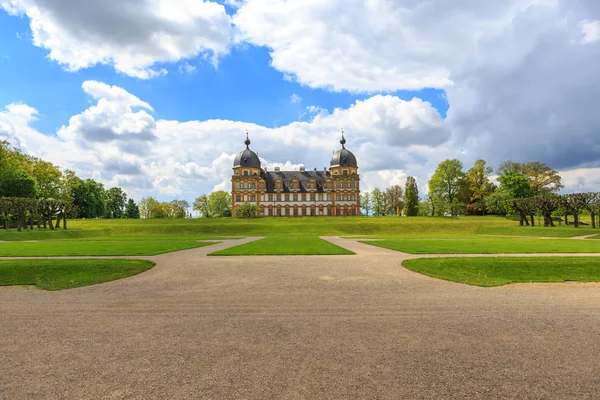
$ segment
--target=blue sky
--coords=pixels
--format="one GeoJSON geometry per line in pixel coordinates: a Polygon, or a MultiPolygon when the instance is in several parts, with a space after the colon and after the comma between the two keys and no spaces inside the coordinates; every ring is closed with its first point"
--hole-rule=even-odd
{"type": "MultiPolygon", "coordinates": [[[[109,66],[97,66],[75,72],[68,72],[55,62],[46,58],[48,51],[31,45],[31,32],[28,19],[12,17],[5,13],[0,13],[0,66],[3,72],[0,76],[0,104],[22,102],[36,106],[40,113],[39,118],[33,125],[44,133],[52,134],[72,116],[88,107],[90,99],[81,90],[81,82],[88,80],[96,80],[121,87],[152,104],[157,118],[184,120],[227,119],[251,122],[268,127],[278,127],[296,121],[306,119],[306,105],[315,105],[332,112],[334,108],[346,108],[358,100],[364,100],[373,94],[353,94],[310,88],[284,78],[284,74],[270,67],[270,57],[268,48],[247,45],[232,49],[229,55],[220,61],[216,68],[210,61],[201,58],[164,65],[169,71],[169,75],[150,80],[141,80],[116,72],[109,66]],[[197,68],[192,72],[182,72],[178,69],[187,64],[197,68]],[[295,94],[303,100],[296,103],[290,102],[290,97],[295,94]]],[[[406,100],[416,96],[428,101],[445,116],[448,107],[441,89],[424,89],[416,91],[394,91],[389,93],[406,100]]]]}
{"type": "Polygon", "coordinates": [[[245,129],[250,128],[254,146],[267,166],[325,166],[343,127],[348,134],[348,147],[358,155],[365,189],[403,183],[407,175],[414,175],[423,186],[439,161],[457,156],[468,168],[476,158],[484,158],[494,167],[508,158],[519,161],[540,160],[564,172],[565,183],[575,191],[600,185],[596,169],[600,163],[600,150],[596,149],[598,75],[593,62],[600,54],[600,15],[593,1],[579,0],[576,8],[563,1],[508,1],[504,4],[461,4],[454,7],[440,0],[422,6],[406,1],[323,0],[320,4],[259,0],[220,2],[181,0],[126,0],[101,7],[91,0],[74,3],[44,0],[18,0],[0,6],[0,130],[1,136],[21,145],[25,150],[112,186],[120,185],[137,197],[149,193],[163,198],[190,197],[218,188],[227,188],[230,161],[241,148],[245,129]],[[553,47],[547,48],[546,37],[553,37],[553,47]],[[565,140],[565,126],[573,138],[565,140]]]}

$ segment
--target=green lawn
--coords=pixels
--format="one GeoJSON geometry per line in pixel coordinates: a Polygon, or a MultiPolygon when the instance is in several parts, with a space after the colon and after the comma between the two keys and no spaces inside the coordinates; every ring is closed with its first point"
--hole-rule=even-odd
{"type": "Polygon", "coordinates": [[[488,216],[467,216],[458,218],[414,217],[392,217],[314,217],[292,218],[262,218],[168,219],[130,220],[101,219],[73,220],[68,221],[69,230],[39,230],[18,232],[14,229],[7,231],[0,229],[0,240],[11,241],[25,240],[96,239],[118,240],[127,238],[144,239],[160,238],[169,239],[219,239],[225,237],[256,236],[321,236],[325,235],[338,236],[398,236],[441,237],[462,235],[550,236],[563,237],[585,235],[600,232],[584,227],[577,229],[571,226],[565,226],[552,228],[536,227],[519,227],[517,222],[500,217],[488,216]]]}
{"type": "Polygon", "coordinates": [[[48,290],[59,290],[91,285],[119,279],[138,274],[152,268],[155,264],[149,261],[135,260],[9,260],[0,262],[0,286],[19,285],[34,285],[41,289],[48,290]]]}
{"type": "Polygon", "coordinates": [[[431,277],[478,286],[492,287],[521,282],[562,282],[567,281],[596,282],[600,281],[600,258],[571,257],[549,258],[506,258],[438,258],[405,260],[402,265],[408,269],[431,277]]]}
{"type": "Polygon", "coordinates": [[[210,255],[223,256],[260,255],[349,255],[355,253],[317,237],[309,237],[303,236],[301,237],[291,237],[265,238],[242,245],[219,251],[210,254],[210,255]]]}
{"type": "Polygon", "coordinates": [[[523,253],[600,253],[600,241],[592,240],[548,239],[522,238],[518,239],[512,238],[472,238],[470,239],[391,239],[371,241],[364,241],[363,243],[411,254],[500,254],[523,253]]]}
{"type": "Polygon", "coordinates": [[[53,241],[31,242],[8,242],[0,243],[0,257],[21,257],[56,256],[147,256],[200,247],[214,244],[209,242],[204,243],[190,240],[184,241],[126,241],[122,242],[116,241],[99,242],[89,241],[53,241]]]}

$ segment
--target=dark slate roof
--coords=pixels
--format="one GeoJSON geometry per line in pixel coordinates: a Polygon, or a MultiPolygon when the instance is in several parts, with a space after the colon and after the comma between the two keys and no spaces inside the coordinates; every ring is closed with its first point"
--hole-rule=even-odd
{"type": "Polygon", "coordinates": [[[330,162],[330,166],[334,167],[341,166],[345,166],[358,167],[356,158],[353,153],[346,149],[343,148],[335,152],[330,162]]]}
{"type": "Polygon", "coordinates": [[[328,177],[327,172],[323,171],[282,171],[278,172],[272,171],[263,172],[262,177],[266,180],[267,192],[274,192],[275,182],[277,179],[281,179],[284,184],[283,192],[290,192],[289,187],[292,180],[297,179],[300,185],[300,192],[308,192],[307,185],[309,180],[315,178],[317,185],[317,192],[324,192],[324,183],[328,177]]]}
{"type": "Polygon", "coordinates": [[[258,155],[248,148],[247,149],[239,153],[234,160],[233,167],[242,167],[261,168],[261,164],[258,155]]]}

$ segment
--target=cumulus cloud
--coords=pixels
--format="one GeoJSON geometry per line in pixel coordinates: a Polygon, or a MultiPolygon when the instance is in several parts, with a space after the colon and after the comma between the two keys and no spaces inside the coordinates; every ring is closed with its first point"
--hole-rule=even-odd
{"type": "Polygon", "coordinates": [[[145,79],[165,74],[166,70],[158,65],[195,57],[202,54],[209,54],[215,61],[227,52],[233,38],[231,22],[223,6],[214,2],[198,0],[106,0],[99,2],[95,0],[5,0],[0,3],[0,7],[12,15],[23,15],[30,19],[33,45],[49,50],[48,57],[70,70],[75,71],[99,64],[111,65],[118,71],[133,77],[145,79]]]}
{"type": "MultiPolygon", "coordinates": [[[[26,105],[10,105],[0,116],[0,126],[18,140],[33,144],[27,150],[34,154],[43,153],[47,159],[65,167],[73,168],[85,177],[94,177],[109,186],[120,185],[134,196],[153,194],[164,197],[182,197],[190,199],[214,189],[229,189],[231,170],[235,154],[244,149],[245,129],[250,129],[251,146],[259,155],[265,168],[276,167],[297,169],[305,164],[307,169],[327,167],[333,151],[339,149],[340,127],[344,127],[348,141],[347,147],[356,154],[363,172],[369,173],[383,165],[394,165],[397,170],[410,166],[427,158],[426,149],[441,144],[449,138],[449,132],[443,127],[442,118],[432,105],[419,99],[406,101],[394,96],[377,95],[362,101],[357,101],[347,109],[335,109],[330,113],[318,113],[308,121],[298,121],[275,129],[240,121],[218,120],[192,121],[156,120],[152,115],[152,106],[122,88],[95,81],[85,81],[81,88],[96,101],[89,108],[74,116],[52,136],[40,134],[29,126],[38,111],[26,105]],[[59,151],[44,152],[45,147],[59,151]]],[[[380,173],[366,174],[367,183],[370,176],[379,180],[380,173]]]]}
{"type": "Polygon", "coordinates": [[[441,0],[417,1],[413,0],[375,1],[350,0],[294,1],[264,0],[247,0],[233,17],[244,41],[271,48],[272,66],[308,86],[355,92],[393,91],[401,89],[442,88],[451,85],[450,70],[477,52],[479,39],[485,33],[502,29],[512,18],[515,11],[542,0],[509,0],[498,2],[471,0],[451,1],[441,0]]]}

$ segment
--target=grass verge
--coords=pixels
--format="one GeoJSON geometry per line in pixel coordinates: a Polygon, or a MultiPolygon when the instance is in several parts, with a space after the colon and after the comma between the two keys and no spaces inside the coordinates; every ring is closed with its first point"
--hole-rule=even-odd
{"type": "Polygon", "coordinates": [[[128,241],[124,242],[112,241],[103,242],[85,241],[55,241],[33,242],[10,242],[0,243],[0,257],[34,257],[67,256],[147,256],[160,254],[210,245],[215,243],[206,243],[187,240],[189,241],[128,241]]]}
{"type": "Polygon", "coordinates": [[[532,253],[600,253],[600,241],[592,240],[548,239],[523,238],[519,239],[475,238],[473,239],[415,239],[363,241],[363,243],[411,254],[501,254],[532,253]]]}
{"type": "Polygon", "coordinates": [[[302,236],[304,237],[288,237],[266,238],[212,253],[209,255],[220,256],[264,255],[350,255],[355,253],[320,238],[302,236]]]}
{"type": "Polygon", "coordinates": [[[0,286],[19,285],[34,285],[40,289],[53,291],[91,285],[115,280],[138,274],[152,268],[155,264],[149,261],[135,260],[4,260],[0,264],[0,286]]]}
{"type": "Polygon", "coordinates": [[[409,270],[435,278],[478,286],[488,287],[499,286],[514,283],[537,282],[562,282],[566,281],[595,282],[600,281],[600,258],[577,257],[543,258],[500,258],[437,258],[405,260],[402,265],[409,270]]]}

